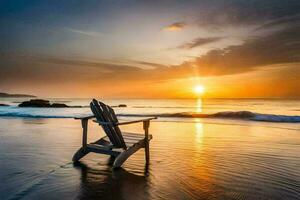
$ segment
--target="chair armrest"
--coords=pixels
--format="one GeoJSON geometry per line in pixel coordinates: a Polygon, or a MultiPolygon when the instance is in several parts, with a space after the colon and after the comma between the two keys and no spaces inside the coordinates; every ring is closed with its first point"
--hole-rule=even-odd
{"type": "Polygon", "coordinates": [[[153,119],[157,119],[157,117],[150,117],[152,118],[148,118],[137,120],[132,121],[120,122],[115,123],[111,122],[104,122],[96,120],[93,120],[93,122],[98,123],[100,125],[113,125],[111,126],[126,125],[136,123],[142,122],[149,121],[153,119]]]}
{"type": "Polygon", "coordinates": [[[115,124],[117,125],[126,125],[136,123],[148,121],[155,119],[157,119],[157,117],[150,117],[152,118],[148,118],[137,120],[123,122],[119,122],[115,124]]]}
{"type": "Polygon", "coordinates": [[[90,115],[88,116],[80,117],[76,117],[73,119],[78,120],[88,120],[96,117],[94,115],[90,115]]]}

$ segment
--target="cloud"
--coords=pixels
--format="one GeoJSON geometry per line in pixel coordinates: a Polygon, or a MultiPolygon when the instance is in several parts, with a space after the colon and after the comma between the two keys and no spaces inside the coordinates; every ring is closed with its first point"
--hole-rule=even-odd
{"type": "Polygon", "coordinates": [[[181,31],[185,26],[186,28],[186,23],[182,22],[178,22],[171,24],[165,27],[164,30],[169,31],[181,31]]]}
{"type": "Polygon", "coordinates": [[[140,61],[132,61],[135,63],[140,64],[146,66],[148,66],[154,68],[164,68],[168,66],[162,64],[150,62],[140,61]]]}
{"type": "Polygon", "coordinates": [[[246,85],[257,88],[262,93],[254,93],[258,96],[300,96],[299,90],[297,90],[300,78],[300,58],[299,53],[300,49],[299,40],[300,26],[295,26],[275,32],[272,32],[268,35],[250,38],[240,45],[230,46],[226,48],[211,50],[207,54],[200,56],[193,60],[187,61],[179,65],[167,66],[155,63],[144,61],[132,61],[127,64],[122,64],[97,61],[74,58],[69,58],[46,56],[7,54],[0,54],[0,82],[1,88],[21,88],[24,92],[34,88],[34,94],[38,90],[45,95],[45,91],[55,94],[74,96],[76,92],[84,92],[89,95],[102,94],[121,95],[115,92],[120,92],[124,95],[134,96],[146,93],[153,94],[159,90],[165,88],[159,84],[170,83],[175,80],[185,79],[198,76],[203,78],[207,77],[211,80],[225,80],[232,81],[231,84],[237,84],[238,90],[242,92],[242,87],[246,85]],[[264,77],[259,79],[259,84],[256,83],[257,79],[256,72],[265,73],[264,77]],[[248,80],[235,81],[236,77],[244,77],[248,80]],[[158,87],[153,91],[148,88],[149,85],[158,87]],[[153,66],[150,68],[140,68],[141,65],[153,66]],[[225,78],[224,75],[232,75],[225,78]],[[276,87],[279,90],[271,90],[276,87]],[[238,74],[240,76],[232,76],[238,74]],[[252,86],[251,81],[254,82],[252,86]]]}
{"type": "Polygon", "coordinates": [[[204,45],[218,41],[222,39],[222,37],[218,37],[204,38],[200,37],[198,38],[197,38],[190,42],[185,43],[179,46],[178,47],[178,48],[183,49],[190,49],[204,45]]]}
{"type": "Polygon", "coordinates": [[[299,24],[300,20],[300,14],[296,14],[296,15],[287,16],[276,19],[271,20],[263,24],[256,29],[256,31],[259,30],[263,30],[270,29],[278,27],[285,28],[290,26],[294,26],[294,24],[299,24]]]}
{"type": "Polygon", "coordinates": [[[181,65],[177,66],[177,68],[182,68],[189,69],[195,68],[199,75],[206,76],[216,76],[243,73],[251,71],[263,69],[267,65],[274,65],[284,63],[295,63],[300,62],[300,55],[299,57],[300,47],[299,43],[300,39],[300,25],[287,28],[283,30],[275,32],[265,36],[250,38],[240,45],[229,46],[229,47],[222,49],[217,49],[209,51],[206,55],[201,56],[192,61],[186,62],[181,65]]]}
{"type": "Polygon", "coordinates": [[[159,81],[184,78],[197,76],[208,77],[240,74],[248,72],[264,70],[273,67],[278,68],[278,64],[290,65],[294,63],[299,66],[300,60],[299,51],[300,53],[300,26],[294,26],[283,30],[271,33],[268,35],[250,38],[240,45],[236,45],[221,49],[215,49],[208,52],[207,54],[200,56],[193,60],[187,61],[179,65],[167,66],[161,64],[142,61],[132,61],[127,64],[118,64],[116,60],[114,63],[94,61],[74,58],[62,58],[47,56],[22,56],[12,55],[8,56],[3,54],[0,56],[1,62],[0,83],[5,81],[22,80],[26,78],[31,81],[35,79],[53,81],[51,82],[82,80],[90,81],[94,80],[116,82],[124,80],[141,81],[159,81]],[[143,68],[141,65],[151,66],[151,68],[143,68]]]}
{"type": "Polygon", "coordinates": [[[122,82],[122,80],[141,80],[146,79],[149,77],[147,73],[154,71],[157,66],[163,66],[161,65],[157,65],[146,62],[133,62],[130,64],[122,64],[88,60],[76,58],[71,58],[57,57],[42,55],[35,55],[11,53],[2,53],[0,56],[0,85],[9,82],[16,84],[20,82],[32,82],[44,84],[51,83],[82,82],[94,82],[92,81],[110,82],[114,81],[118,82],[122,82]],[[142,69],[138,63],[150,65],[152,66],[151,70],[142,69]]]}
{"type": "Polygon", "coordinates": [[[203,9],[200,11],[198,13],[196,24],[202,28],[218,28],[216,29],[224,28],[224,26],[235,26],[256,25],[260,25],[275,20],[299,14],[300,5],[300,1],[296,0],[288,0],[284,1],[280,0],[264,1],[259,0],[245,1],[234,0],[232,1],[218,1],[203,3],[203,9]]]}
{"type": "Polygon", "coordinates": [[[86,31],[70,28],[64,28],[67,30],[74,33],[86,36],[93,37],[100,37],[104,35],[98,32],[90,31],[86,31]]]}

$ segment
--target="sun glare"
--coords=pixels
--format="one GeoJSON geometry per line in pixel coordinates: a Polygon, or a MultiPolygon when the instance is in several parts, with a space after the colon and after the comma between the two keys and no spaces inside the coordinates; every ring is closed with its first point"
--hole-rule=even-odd
{"type": "Polygon", "coordinates": [[[198,85],[194,87],[194,92],[197,94],[203,94],[205,90],[204,86],[200,85],[198,85]]]}

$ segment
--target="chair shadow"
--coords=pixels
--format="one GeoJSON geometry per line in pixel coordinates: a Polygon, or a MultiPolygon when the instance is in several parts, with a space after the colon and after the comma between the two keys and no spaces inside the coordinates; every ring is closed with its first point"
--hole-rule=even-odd
{"type": "Polygon", "coordinates": [[[122,168],[119,168],[115,170],[112,170],[112,167],[108,165],[100,168],[96,167],[90,167],[86,164],[82,162],[78,162],[73,164],[74,168],[78,169],[80,172],[81,178],[79,191],[76,199],[83,199],[81,200],[90,199],[150,199],[148,191],[149,187],[147,173],[148,175],[149,166],[147,165],[145,166],[144,175],[137,175],[126,170],[122,168]]]}

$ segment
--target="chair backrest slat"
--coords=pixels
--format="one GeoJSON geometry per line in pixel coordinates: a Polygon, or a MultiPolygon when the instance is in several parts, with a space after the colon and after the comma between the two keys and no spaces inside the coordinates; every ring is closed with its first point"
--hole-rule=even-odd
{"type": "MultiPolygon", "coordinates": [[[[108,120],[109,121],[113,123],[117,123],[118,121],[116,116],[112,108],[109,106],[101,102],[99,102],[99,103],[103,110],[104,115],[106,115],[108,120]]],[[[124,141],[123,137],[121,133],[121,131],[117,125],[113,126],[112,127],[115,133],[115,138],[121,146],[126,146],[125,142],[124,141]]]]}
{"type": "Polygon", "coordinates": [[[120,148],[126,148],[126,145],[124,141],[123,137],[119,128],[117,125],[115,125],[118,121],[115,113],[113,109],[109,106],[101,102],[96,101],[98,100],[93,99],[93,100],[90,105],[91,105],[91,109],[98,121],[112,123],[105,125],[101,125],[104,131],[114,146],[120,148]]]}
{"type": "MultiPolygon", "coordinates": [[[[106,121],[103,116],[102,113],[100,106],[96,100],[93,100],[90,104],[91,109],[95,116],[98,121],[106,122],[104,121],[106,121]]],[[[103,125],[102,127],[104,131],[110,140],[113,144],[116,143],[116,142],[113,136],[113,133],[110,127],[106,125],[103,125]]]]}

